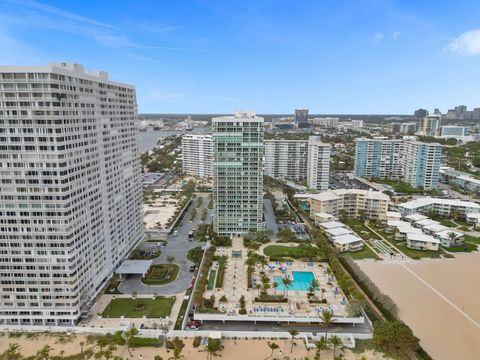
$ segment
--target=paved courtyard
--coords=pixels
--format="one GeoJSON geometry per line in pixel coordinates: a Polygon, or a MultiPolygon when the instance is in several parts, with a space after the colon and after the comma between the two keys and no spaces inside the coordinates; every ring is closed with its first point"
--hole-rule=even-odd
{"type": "MultiPolygon", "coordinates": [[[[280,294],[285,293],[288,299],[287,303],[271,302],[255,302],[255,298],[259,295],[260,289],[247,289],[247,266],[245,262],[247,251],[243,246],[243,240],[239,238],[234,238],[231,248],[217,247],[216,255],[226,255],[228,259],[227,267],[225,273],[223,287],[205,291],[204,297],[208,299],[211,295],[215,296],[216,305],[220,311],[230,314],[238,314],[240,307],[240,296],[245,296],[247,314],[256,314],[264,316],[316,316],[327,309],[334,312],[336,316],[342,317],[346,316],[345,304],[345,296],[336,284],[336,280],[328,272],[326,263],[310,263],[298,261],[286,262],[270,262],[271,270],[268,266],[264,269],[261,265],[257,264],[252,278],[253,284],[261,284],[261,274],[262,270],[269,277],[271,285],[275,280],[279,285],[279,289],[270,289],[268,294],[280,294]],[[318,298],[323,297],[320,289],[324,289],[323,298],[327,300],[326,304],[318,303],[310,304],[307,297],[307,291],[298,289],[294,284],[284,291],[280,278],[287,277],[295,281],[294,272],[302,272],[296,276],[311,273],[319,283],[319,289],[315,292],[318,298]],[[232,252],[241,252],[242,257],[232,257],[232,252]],[[219,299],[224,295],[228,301],[220,303],[219,299]]],[[[263,245],[257,253],[263,254],[263,245]]],[[[218,264],[214,263],[211,268],[215,270],[218,264]]],[[[281,244],[296,246],[299,244],[281,244]]]]}

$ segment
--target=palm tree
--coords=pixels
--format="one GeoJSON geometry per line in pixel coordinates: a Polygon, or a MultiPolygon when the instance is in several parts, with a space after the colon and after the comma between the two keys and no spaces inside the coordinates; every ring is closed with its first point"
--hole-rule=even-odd
{"type": "Polygon", "coordinates": [[[80,347],[80,354],[83,360],[83,348],[85,344],[84,341],[82,341],[79,343],[80,347]]]}
{"type": "Polygon", "coordinates": [[[262,270],[265,270],[265,266],[269,265],[268,264],[268,261],[266,257],[264,256],[260,258],[259,261],[262,266],[262,270]]]}
{"type": "Polygon", "coordinates": [[[271,354],[264,360],[266,360],[272,357],[275,350],[279,348],[279,345],[274,342],[272,342],[268,341],[268,345],[271,350],[271,354]]]}
{"type": "Polygon", "coordinates": [[[172,358],[176,360],[181,358],[180,357],[182,356],[181,353],[185,345],[182,340],[181,340],[177,337],[172,341],[174,349],[173,357],[169,358],[172,359],[172,358]]]}
{"type": "Polygon", "coordinates": [[[327,348],[327,342],[323,336],[319,339],[319,340],[315,342],[316,349],[315,360],[320,360],[320,355],[322,350],[326,350],[327,348]]]}
{"type": "Polygon", "coordinates": [[[164,343],[166,347],[167,336],[167,332],[168,334],[169,329],[167,325],[162,325],[161,328],[164,338],[164,343]]]}
{"type": "Polygon", "coordinates": [[[448,234],[448,238],[449,237],[451,241],[451,242],[452,247],[455,243],[455,242],[457,235],[453,232],[449,232],[448,234]]]}
{"type": "Polygon", "coordinates": [[[126,337],[126,341],[127,349],[131,357],[132,356],[133,356],[130,350],[129,344],[131,339],[136,335],[138,334],[138,330],[134,327],[132,327],[124,333],[125,337],[126,337]]]}
{"type": "Polygon", "coordinates": [[[212,359],[212,357],[222,356],[217,352],[220,352],[224,347],[219,339],[216,339],[208,338],[207,348],[206,348],[208,355],[208,359],[212,359]]]}
{"type": "Polygon", "coordinates": [[[300,333],[296,330],[294,329],[290,329],[292,330],[289,330],[289,334],[290,334],[292,338],[291,353],[293,352],[293,348],[295,336],[296,336],[300,333]]]}
{"type": "Polygon", "coordinates": [[[333,311],[328,310],[324,310],[322,314],[320,314],[320,318],[322,321],[325,327],[325,339],[328,340],[328,328],[332,325],[334,321],[333,316],[333,311]]]}
{"type": "Polygon", "coordinates": [[[286,290],[288,294],[288,287],[290,286],[291,282],[291,280],[285,277],[283,279],[282,277],[282,282],[284,286],[284,292],[283,296],[285,296],[286,290]]]}
{"type": "Polygon", "coordinates": [[[22,356],[20,352],[20,345],[16,343],[10,343],[8,348],[5,352],[4,355],[5,355],[5,359],[10,360],[18,360],[22,359],[22,356]]]}
{"type": "Polygon", "coordinates": [[[274,289],[276,295],[276,290],[279,285],[278,283],[274,281],[271,286],[272,286],[273,290],[274,289]]]}
{"type": "Polygon", "coordinates": [[[335,335],[328,340],[329,342],[333,347],[333,357],[335,358],[336,349],[339,348],[342,352],[343,347],[343,343],[340,337],[339,337],[335,335]]]}
{"type": "Polygon", "coordinates": [[[50,357],[50,351],[53,349],[48,345],[46,345],[41,348],[41,349],[37,351],[37,353],[35,357],[35,360],[48,360],[50,357]]]}
{"type": "Polygon", "coordinates": [[[310,284],[313,289],[314,293],[315,296],[316,290],[320,289],[319,288],[319,284],[318,280],[314,279],[313,279],[310,284]]]}

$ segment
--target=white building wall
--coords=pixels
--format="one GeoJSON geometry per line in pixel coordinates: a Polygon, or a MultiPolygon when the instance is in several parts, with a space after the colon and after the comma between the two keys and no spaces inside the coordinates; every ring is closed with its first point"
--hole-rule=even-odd
{"type": "Polygon", "coordinates": [[[137,108],[135,87],[109,81],[107,72],[86,72],[81,65],[61,63],[42,67],[0,67],[0,263],[0,324],[37,325],[73,325],[134,245],[143,238],[141,177],[135,122],[137,108]]]}
{"type": "Polygon", "coordinates": [[[281,178],[296,181],[300,181],[306,179],[307,175],[308,142],[309,141],[295,140],[265,140],[265,175],[276,178],[281,178]]]}
{"type": "Polygon", "coordinates": [[[308,143],[308,151],[307,174],[307,187],[313,189],[320,191],[328,190],[329,182],[330,157],[331,153],[331,145],[326,143],[322,143],[320,137],[316,136],[310,136],[308,143]]]}
{"type": "Polygon", "coordinates": [[[200,135],[192,134],[182,136],[182,158],[183,156],[182,164],[183,172],[188,175],[205,178],[211,178],[213,175],[212,165],[213,161],[213,140],[212,135],[200,135]]]}

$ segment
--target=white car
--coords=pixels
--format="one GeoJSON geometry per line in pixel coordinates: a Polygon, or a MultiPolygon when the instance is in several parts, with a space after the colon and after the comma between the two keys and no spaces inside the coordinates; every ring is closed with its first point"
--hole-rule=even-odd
{"type": "Polygon", "coordinates": [[[174,236],[178,235],[178,231],[176,229],[173,233],[174,236]]]}

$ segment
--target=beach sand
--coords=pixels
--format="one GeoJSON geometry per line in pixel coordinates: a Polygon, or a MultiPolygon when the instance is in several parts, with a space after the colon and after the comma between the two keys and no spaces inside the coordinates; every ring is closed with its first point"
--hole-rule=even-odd
{"type": "MultiPolygon", "coordinates": [[[[16,343],[21,346],[20,350],[23,356],[32,356],[41,348],[47,344],[54,348],[50,355],[59,355],[63,349],[65,356],[80,353],[80,347],[79,343],[83,340],[86,344],[86,336],[82,335],[76,335],[67,342],[63,344],[59,342],[56,336],[40,335],[35,338],[27,338],[26,336],[16,337],[10,337],[5,334],[0,337],[0,353],[4,351],[8,348],[9,343],[16,343]]],[[[267,344],[267,340],[221,340],[224,347],[220,354],[222,355],[221,359],[234,360],[261,360],[267,358],[271,352],[267,344]]],[[[125,346],[119,346],[114,355],[120,356],[125,359],[136,359],[153,360],[155,355],[160,355],[165,360],[172,356],[172,352],[167,353],[165,348],[142,348],[132,349],[132,357],[125,346]]],[[[297,339],[292,353],[290,352],[291,346],[291,340],[274,340],[280,347],[271,359],[275,358],[282,359],[287,356],[291,359],[304,359],[308,354],[305,349],[303,341],[297,339]],[[280,350],[283,352],[280,357],[280,350]]],[[[192,339],[183,339],[185,346],[182,353],[184,360],[207,359],[207,352],[202,350],[198,350],[202,348],[192,348],[192,339]]],[[[385,359],[379,354],[375,354],[369,351],[363,354],[355,354],[346,349],[344,353],[344,358],[348,360],[355,360],[360,359],[364,354],[368,360],[376,360],[385,359]]],[[[325,360],[334,358],[331,350],[321,352],[321,359],[325,360]]],[[[94,344],[84,345],[84,349],[95,346],[94,344]]],[[[311,358],[313,358],[314,351],[310,351],[311,358]]],[[[97,346],[94,351],[99,351],[97,346]]]]}
{"type": "Polygon", "coordinates": [[[405,263],[371,262],[359,262],[360,268],[376,283],[380,290],[391,297],[399,307],[399,317],[410,326],[426,351],[436,360],[449,359],[473,359],[478,358],[480,351],[480,308],[478,299],[480,295],[480,253],[456,255],[455,260],[431,260],[413,261],[405,263]]]}

